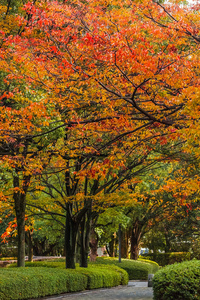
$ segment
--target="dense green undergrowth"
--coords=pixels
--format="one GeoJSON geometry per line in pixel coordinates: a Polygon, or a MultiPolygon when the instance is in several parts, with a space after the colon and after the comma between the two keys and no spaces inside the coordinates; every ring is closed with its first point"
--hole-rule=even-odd
{"type": "Polygon", "coordinates": [[[43,261],[45,262],[26,263],[26,268],[16,268],[14,265],[7,268],[0,269],[0,300],[25,299],[36,298],[44,296],[53,295],[70,292],[81,291],[87,289],[91,289],[116,286],[122,284],[124,285],[128,283],[128,274],[122,269],[116,266],[94,265],[89,266],[88,269],[77,267],[77,270],[65,269],[63,262],[53,262],[43,261]]]}
{"type": "Polygon", "coordinates": [[[65,269],[65,263],[63,260],[49,261],[36,261],[32,263],[26,262],[26,268],[16,268],[16,264],[13,264],[6,268],[0,269],[0,300],[28,299],[70,292],[81,291],[87,289],[91,289],[116,286],[121,284],[126,285],[129,279],[147,279],[149,273],[155,273],[158,269],[158,265],[155,263],[147,260],[145,261],[135,261],[126,259],[122,259],[120,264],[116,258],[98,258],[96,262],[89,264],[88,268],[81,268],[77,266],[75,270],[65,269]]]}
{"type": "Polygon", "coordinates": [[[158,271],[155,275],[153,280],[154,300],[175,300],[173,299],[180,300],[200,300],[200,260],[194,260],[181,263],[176,263],[172,265],[167,266],[158,271]]]}
{"type": "Polygon", "coordinates": [[[157,272],[159,268],[158,264],[152,261],[148,260],[136,260],[138,261],[127,259],[122,259],[119,263],[118,258],[102,257],[101,258],[97,258],[96,262],[93,264],[104,264],[109,265],[113,264],[123,269],[127,272],[129,276],[129,280],[147,280],[148,278],[148,274],[153,274],[157,272]]]}
{"type": "MultiPolygon", "coordinates": [[[[155,262],[148,260],[143,259],[138,261],[127,259],[122,259],[120,264],[118,258],[104,257],[98,257],[96,261],[96,262],[89,263],[89,267],[94,266],[104,265],[105,266],[115,266],[119,267],[127,272],[129,276],[129,280],[147,280],[148,278],[148,274],[153,274],[157,272],[159,268],[159,265],[155,262]]],[[[57,259],[54,261],[40,261],[32,263],[26,263],[26,266],[43,266],[48,267],[52,266],[57,267],[64,268],[64,259],[57,259]]]]}
{"type": "MultiPolygon", "coordinates": [[[[88,278],[88,284],[87,288],[90,289],[98,288],[103,287],[109,287],[113,286],[120,285],[120,284],[125,285],[127,284],[129,279],[128,274],[124,269],[114,265],[109,265],[101,264],[95,265],[97,264],[90,263],[87,268],[80,268],[77,263],[76,268],[77,269],[73,271],[86,275],[88,278]],[[115,277],[114,282],[112,277],[115,272],[115,277]],[[97,281],[99,282],[94,282],[97,281]]],[[[30,263],[31,262],[26,262],[26,266],[29,267],[35,267],[56,268],[63,269],[67,271],[69,271],[65,269],[65,262],[62,260],[57,260],[53,261],[38,261],[30,263]]],[[[14,263],[13,266],[15,266],[14,263]]]]}
{"type": "Polygon", "coordinates": [[[176,263],[180,263],[184,261],[189,261],[191,258],[191,254],[188,252],[172,252],[170,253],[154,253],[144,254],[139,257],[142,259],[146,259],[157,262],[160,266],[164,266],[169,265],[176,263]]]}

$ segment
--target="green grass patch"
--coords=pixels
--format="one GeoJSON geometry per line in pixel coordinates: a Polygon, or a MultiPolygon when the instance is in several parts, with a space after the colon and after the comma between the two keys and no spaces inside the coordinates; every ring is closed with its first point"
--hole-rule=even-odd
{"type": "Polygon", "coordinates": [[[172,265],[167,266],[158,271],[155,275],[153,280],[154,300],[183,300],[183,299],[187,300],[200,299],[200,260],[194,260],[181,263],[176,263],[172,265]]]}

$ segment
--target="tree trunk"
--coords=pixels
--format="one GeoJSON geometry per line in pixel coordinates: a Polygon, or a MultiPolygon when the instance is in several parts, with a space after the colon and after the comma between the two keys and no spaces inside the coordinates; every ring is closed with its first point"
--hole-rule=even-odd
{"type": "Polygon", "coordinates": [[[88,254],[86,242],[86,231],[85,233],[86,229],[86,224],[85,215],[83,219],[81,222],[80,226],[81,230],[80,247],[80,267],[85,267],[86,269],[88,265],[87,262],[87,258],[88,254]]]}
{"type": "Polygon", "coordinates": [[[96,257],[98,256],[97,252],[98,244],[98,235],[95,231],[94,227],[92,227],[90,237],[90,244],[89,242],[90,250],[90,261],[96,261],[96,257]]]}
{"type": "Polygon", "coordinates": [[[75,255],[75,259],[76,263],[79,263],[80,265],[80,258],[81,244],[81,234],[80,230],[78,230],[77,235],[76,251],[75,255]]]}
{"type": "Polygon", "coordinates": [[[28,176],[23,176],[22,182],[22,186],[20,187],[19,171],[16,168],[15,172],[17,173],[13,177],[13,186],[15,189],[13,196],[14,201],[14,205],[16,216],[17,223],[18,243],[17,267],[25,267],[25,219],[26,199],[26,195],[29,185],[31,177],[30,175],[28,176]]]}
{"type": "Polygon", "coordinates": [[[137,239],[136,240],[134,236],[132,237],[131,238],[131,254],[130,258],[134,260],[137,260],[139,255],[139,247],[137,239]]]}
{"type": "Polygon", "coordinates": [[[129,231],[126,230],[122,231],[121,247],[121,257],[124,258],[128,258],[128,241],[129,239],[128,232],[129,231]]]}
{"type": "MultiPolygon", "coordinates": [[[[15,205],[15,209],[17,224],[18,244],[17,264],[18,267],[25,267],[25,221],[26,195],[24,192],[23,194],[18,190],[16,190],[13,195],[13,197],[15,205]]],[[[13,184],[14,188],[18,188],[19,190],[20,185],[19,178],[18,176],[14,176],[13,179],[13,184]]]]}
{"type": "Polygon", "coordinates": [[[78,224],[75,222],[73,220],[70,215],[70,213],[68,209],[66,212],[66,217],[65,236],[65,244],[66,262],[66,268],[76,269],[75,268],[75,259],[76,245],[78,228],[78,224]]]}
{"type": "Polygon", "coordinates": [[[165,234],[165,243],[166,241],[165,248],[165,253],[169,253],[171,249],[171,244],[168,236],[166,232],[165,234]]]}
{"type": "MultiPolygon", "coordinates": [[[[17,262],[17,266],[20,267],[25,267],[25,211],[20,211],[17,209],[16,208],[17,225],[18,243],[18,249],[17,262]]],[[[21,204],[23,204],[22,202],[21,204]]]]}
{"type": "Polygon", "coordinates": [[[87,212],[86,216],[85,214],[81,222],[81,241],[80,258],[80,267],[84,267],[87,268],[88,266],[88,262],[89,246],[91,227],[91,210],[90,208],[87,212]]]}
{"type": "Polygon", "coordinates": [[[136,221],[132,229],[131,236],[131,253],[130,258],[134,260],[137,260],[139,255],[139,245],[141,237],[142,230],[142,226],[137,222],[139,221],[136,221]]]}
{"type": "Polygon", "coordinates": [[[44,240],[39,241],[38,239],[34,239],[33,250],[36,256],[44,256],[44,252],[46,248],[46,238],[42,239],[44,240]]]}
{"type": "Polygon", "coordinates": [[[109,253],[108,253],[110,257],[114,257],[115,243],[115,237],[113,234],[111,237],[111,241],[109,243],[109,253]]]}
{"type": "Polygon", "coordinates": [[[28,241],[28,260],[29,262],[33,262],[33,242],[32,240],[33,230],[29,230],[27,233],[28,241]]]}

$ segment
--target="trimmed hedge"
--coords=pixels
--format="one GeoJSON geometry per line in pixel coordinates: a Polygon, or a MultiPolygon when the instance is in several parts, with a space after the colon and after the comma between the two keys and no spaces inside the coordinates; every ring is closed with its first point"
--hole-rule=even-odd
{"type": "Polygon", "coordinates": [[[115,266],[97,265],[90,265],[87,269],[78,267],[76,270],[69,269],[65,269],[65,262],[60,262],[40,261],[42,262],[25,263],[30,267],[20,268],[16,268],[14,264],[7,268],[0,269],[0,300],[11,299],[27,299],[59,294],[63,293],[79,291],[87,289],[92,289],[106,287],[110,287],[128,283],[128,274],[122,269],[115,266]]]}
{"type": "MultiPolygon", "coordinates": [[[[118,267],[114,265],[110,265],[108,266],[104,264],[99,264],[96,266],[95,264],[89,263],[88,268],[80,268],[77,264],[76,268],[76,272],[86,275],[88,278],[88,283],[87,287],[88,289],[92,289],[104,287],[110,287],[120,285],[124,285],[128,284],[129,277],[128,276],[127,272],[122,268],[118,267]]],[[[65,269],[65,261],[64,263],[62,259],[61,261],[44,261],[26,262],[26,266],[31,267],[40,267],[65,269]]],[[[16,266],[16,264],[14,265],[12,266],[16,266]]]]}
{"type": "Polygon", "coordinates": [[[200,299],[200,260],[194,260],[186,262],[180,263],[176,263],[172,265],[167,266],[158,271],[155,275],[153,279],[154,300],[187,300],[200,299]]]}
{"type": "Polygon", "coordinates": [[[179,262],[187,261],[191,259],[191,255],[190,252],[173,252],[169,253],[154,253],[144,254],[140,256],[140,259],[148,259],[157,262],[160,266],[164,266],[176,263],[181,263],[179,262]]]}
{"type": "Polygon", "coordinates": [[[83,268],[77,267],[77,271],[84,275],[88,276],[88,289],[92,289],[104,287],[111,287],[119,285],[127,285],[128,283],[128,275],[126,271],[116,266],[98,265],[99,266],[93,265],[89,265],[89,267],[87,268],[83,268]]]}
{"type": "Polygon", "coordinates": [[[51,268],[9,268],[0,270],[0,300],[17,299],[26,299],[35,298],[67,292],[81,291],[87,288],[88,280],[86,276],[73,270],[66,270],[51,268]]]}
{"type": "Polygon", "coordinates": [[[118,258],[102,257],[101,258],[97,258],[96,262],[92,263],[93,264],[104,264],[109,265],[113,264],[123,269],[127,272],[129,276],[129,280],[147,280],[148,278],[148,274],[153,274],[158,271],[159,267],[160,266],[156,263],[148,260],[137,260],[137,261],[129,259],[122,259],[120,264],[118,261],[118,258]]]}

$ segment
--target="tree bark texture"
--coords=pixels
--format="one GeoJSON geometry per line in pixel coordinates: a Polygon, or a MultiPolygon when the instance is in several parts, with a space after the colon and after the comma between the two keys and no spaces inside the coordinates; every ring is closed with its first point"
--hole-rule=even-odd
{"type": "MultiPolygon", "coordinates": [[[[80,225],[81,229],[81,240],[80,259],[80,267],[84,267],[87,268],[88,266],[88,262],[89,246],[90,236],[92,219],[91,210],[91,206],[83,217],[80,225]]],[[[91,204],[92,206],[92,203],[91,204]]]]}
{"type": "Polygon", "coordinates": [[[76,245],[77,239],[78,225],[80,225],[72,220],[74,219],[71,218],[69,210],[67,210],[66,213],[66,217],[65,236],[65,245],[66,263],[66,268],[76,269],[75,268],[75,263],[76,245]]]}
{"type": "Polygon", "coordinates": [[[33,262],[33,241],[32,234],[33,236],[33,231],[32,229],[27,232],[28,244],[28,260],[29,262],[33,262]]]}
{"type": "Polygon", "coordinates": [[[127,230],[123,230],[122,232],[121,247],[121,257],[124,258],[128,258],[128,254],[129,240],[129,232],[127,230]]]}
{"type": "Polygon", "coordinates": [[[134,260],[137,260],[139,255],[139,245],[142,234],[142,226],[138,223],[140,222],[136,221],[132,229],[131,234],[131,253],[130,258],[134,260]]]}
{"type": "Polygon", "coordinates": [[[110,257],[114,257],[115,255],[115,247],[116,239],[114,235],[114,233],[111,237],[111,241],[109,243],[109,249],[108,253],[110,257]]]}
{"type": "Polygon", "coordinates": [[[90,247],[90,261],[96,261],[96,257],[98,256],[97,252],[98,246],[98,235],[95,231],[94,227],[92,227],[90,237],[90,241],[89,245],[90,247]]]}

